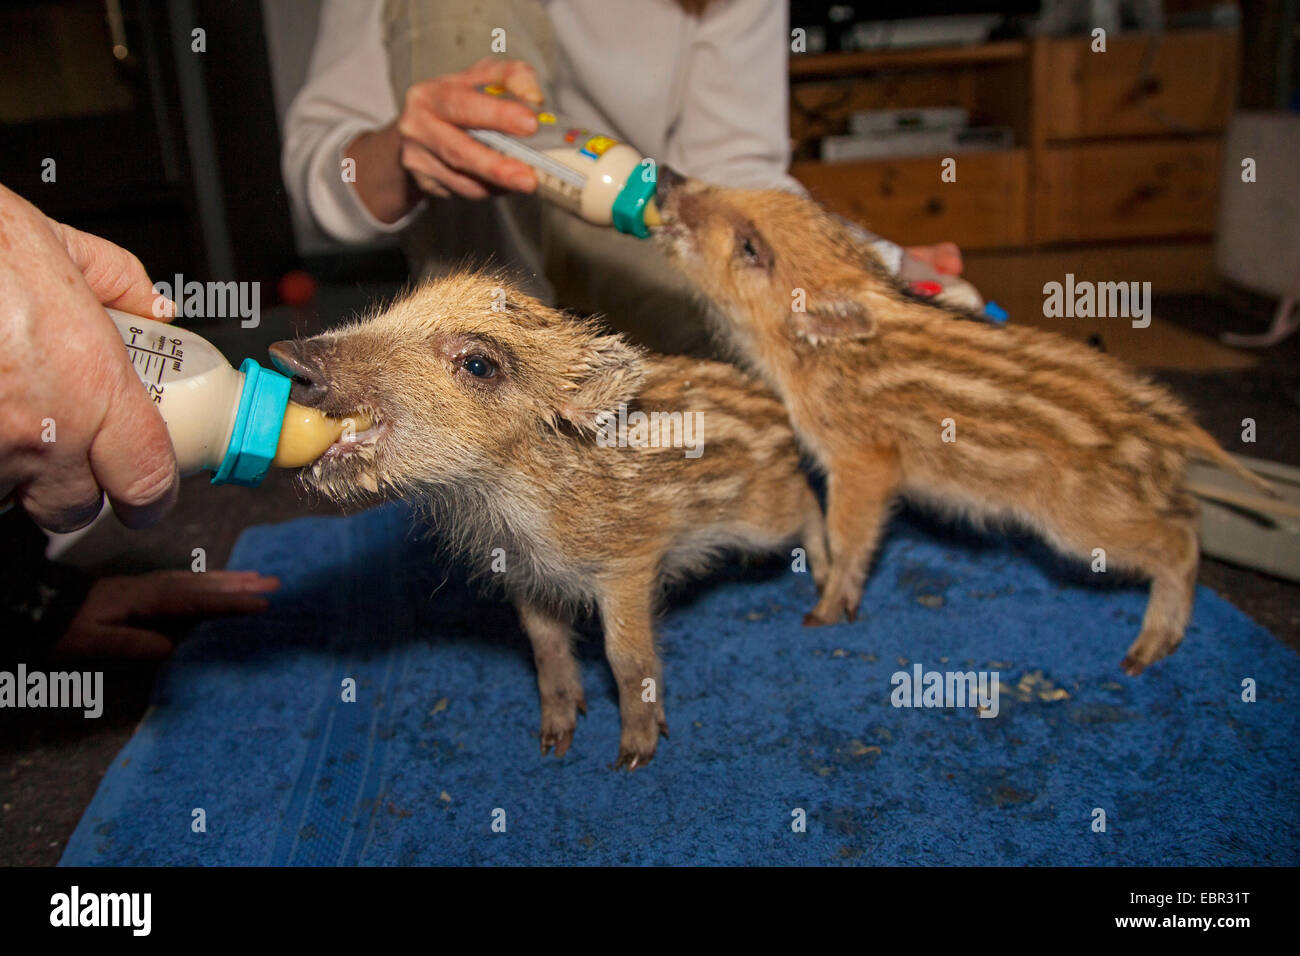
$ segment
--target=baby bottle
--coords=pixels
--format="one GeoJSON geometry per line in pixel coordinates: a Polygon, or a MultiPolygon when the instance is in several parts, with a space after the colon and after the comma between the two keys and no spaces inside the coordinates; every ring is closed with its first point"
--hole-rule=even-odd
{"type": "MultiPolygon", "coordinates": [[[[625,143],[573,123],[562,115],[524,102],[537,113],[538,129],[532,136],[518,137],[494,130],[468,129],[468,134],[493,149],[528,164],[538,176],[538,194],[596,225],[613,225],[618,231],[647,239],[650,228],[660,223],[653,199],[657,181],[656,164],[625,143]]],[[[478,89],[491,95],[515,99],[501,87],[488,84],[478,89]]]]}
{"type": "Polygon", "coordinates": [[[107,311],[119,330],[132,365],[166,423],[181,475],[204,469],[213,471],[212,483],[257,486],[271,466],[297,468],[317,459],[335,442],[371,427],[361,416],[340,420],[289,400],[291,380],[280,372],[261,367],[253,358],[245,359],[238,369],[233,368],[220,351],[202,337],[174,326],[111,309],[107,311]]]}

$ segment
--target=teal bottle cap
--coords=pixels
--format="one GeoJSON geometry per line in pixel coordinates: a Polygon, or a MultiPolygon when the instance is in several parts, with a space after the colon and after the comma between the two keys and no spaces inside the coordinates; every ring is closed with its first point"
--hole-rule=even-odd
{"type": "Polygon", "coordinates": [[[252,358],[244,360],[239,369],[245,377],[234,427],[224,458],[211,480],[212,484],[233,484],[254,488],[262,482],[276,453],[291,388],[291,380],[277,371],[263,368],[252,358]]]}
{"type": "Polygon", "coordinates": [[[615,200],[612,211],[613,224],[618,231],[642,238],[649,238],[650,232],[644,221],[644,211],[646,204],[655,194],[657,182],[657,166],[652,162],[648,165],[643,162],[630,173],[622,189],[615,200]]]}

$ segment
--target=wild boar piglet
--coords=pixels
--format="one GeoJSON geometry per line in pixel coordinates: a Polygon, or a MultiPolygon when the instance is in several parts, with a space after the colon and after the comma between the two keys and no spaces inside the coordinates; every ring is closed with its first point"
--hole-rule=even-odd
{"type": "Polygon", "coordinates": [[[1121,664],[1132,675],[1172,652],[1181,642],[1192,608],[1198,562],[1197,505],[1185,482],[1188,457],[1206,458],[1263,485],[1222,450],[1170,394],[1113,358],[1067,338],[1021,325],[997,327],[910,295],[873,254],[813,200],[782,191],[744,191],[711,186],[661,170],[658,198],[662,222],[655,239],[716,307],[723,335],[783,399],[799,439],[828,475],[827,524],[833,570],[806,624],[825,624],[856,616],[869,566],[890,506],[899,495],[986,523],[1010,523],[1032,529],[1061,551],[1090,560],[1102,548],[1110,567],[1138,573],[1152,582],[1141,631],[1121,664]]]}
{"type": "Polygon", "coordinates": [[[364,413],[372,427],[343,437],[301,473],[305,484],[342,503],[397,497],[423,506],[437,535],[489,585],[497,585],[513,600],[533,648],[541,702],[541,750],[566,753],[585,702],[572,645],[574,617],[585,609],[599,610],[607,658],[616,679],[622,727],[618,765],[634,769],[651,759],[666,724],[653,618],[664,583],[699,572],[727,552],[772,552],[802,541],[815,580],[828,571],[822,513],[798,463],[798,448],[782,405],[767,387],[725,363],[647,355],[617,336],[539,303],[499,275],[464,272],[420,286],[381,312],[322,335],[272,346],[275,363],[294,377],[293,399],[336,416],[364,413]]]}

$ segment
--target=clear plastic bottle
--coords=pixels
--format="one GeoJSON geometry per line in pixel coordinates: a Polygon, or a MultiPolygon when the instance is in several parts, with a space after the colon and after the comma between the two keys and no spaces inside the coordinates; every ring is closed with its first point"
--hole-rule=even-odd
{"type": "Polygon", "coordinates": [[[197,334],[171,325],[110,309],[109,315],[119,330],[134,368],[165,421],[182,475],[205,469],[213,470],[212,484],[259,485],[270,466],[299,467],[314,460],[339,439],[370,427],[361,417],[340,420],[288,400],[292,381],[280,372],[264,368],[250,357],[235,370],[217,348],[197,334]]]}
{"type": "Polygon", "coordinates": [[[529,137],[520,137],[494,130],[468,129],[467,133],[487,146],[529,165],[537,174],[539,195],[597,225],[612,225],[621,232],[644,238],[650,236],[649,228],[660,224],[654,200],[658,172],[654,160],[642,157],[638,151],[612,137],[579,126],[562,115],[519,100],[499,86],[486,85],[479,88],[487,94],[513,99],[536,111],[539,130],[529,137]]]}

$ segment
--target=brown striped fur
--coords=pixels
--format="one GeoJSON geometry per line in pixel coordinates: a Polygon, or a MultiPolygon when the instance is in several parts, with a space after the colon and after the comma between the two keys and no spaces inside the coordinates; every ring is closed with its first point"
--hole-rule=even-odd
{"type": "Polygon", "coordinates": [[[765,386],[724,363],[648,355],[591,324],[546,307],[496,275],[465,272],[421,286],[385,310],[322,336],[273,346],[275,356],[301,370],[294,397],[340,416],[364,409],[378,424],[353,442],[339,442],[302,475],[306,484],[341,502],[398,497],[424,504],[441,539],[513,599],[533,646],[542,707],[541,746],[561,756],[569,747],[584,697],[571,647],[573,617],[592,606],[602,615],[606,653],[618,685],[622,726],[619,765],[634,768],[649,761],[666,726],[652,617],[665,580],[698,574],[724,552],[772,552],[802,540],[819,584],[829,569],[821,509],[798,465],[797,445],[782,404],[765,386]],[[594,436],[597,414],[625,402],[631,410],[701,413],[704,453],[688,459],[680,447],[601,447],[594,436]],[[474,376],[467,363],[474,356],[490,359],[498,372],[488,381],[474,376]],[[505,550],[505,573],[492,573],[493,551],[505,550]],[[645,701],[647,677],[655,681],[654,700],[645,701]]]}
{"type": "Polygon", "coordinates": [[[1109,566],[1135,572],[1151,580],[1151,596],[1141,631],[1122,663],[1132,675],[1175,650],[1191,613],[1198,561],[1197,504],[1184,483],[1187,460],[1193,454],[1239,469],[1170,394],[1114,359],[1063,337],[1022,326],[996,327],[910,296],[871,253],[813,201],[784,192],[727,190],[668,175],[659,196],[664,223],[656,240],[717,307],[725,337],[782,398],[801,441],[828,474],[828,525],[832,562],[830,581],[806,623],[822,624],[856,616],[866,575],[891,503],[900,495],[981,521],[1026,525],[1063,552],[1091,560],[1095,548],[1104,548],[1109,566]],[[955,427],[955,442],[943,441],[946,420],[955,427]]]}

